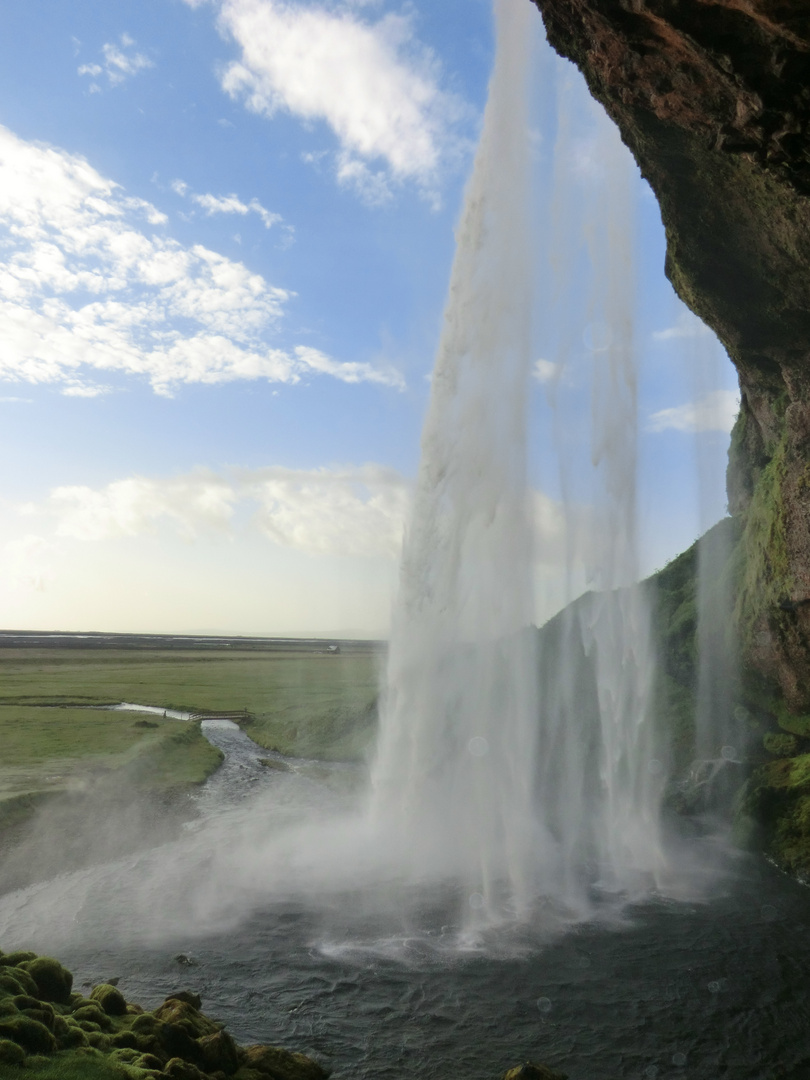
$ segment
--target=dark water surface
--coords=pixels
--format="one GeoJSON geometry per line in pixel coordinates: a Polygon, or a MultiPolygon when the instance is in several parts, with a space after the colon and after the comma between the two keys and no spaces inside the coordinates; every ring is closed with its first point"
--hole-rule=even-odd
{"type": "MultiPolygon", "coordinates": [[[[649,900],[599,922],[582,923],[549,940],[541,913],[528,929],[496,932],[486,944],[460,949],[450,922],[451,900],[434,892],[411,909],[409,929],[391,934],[391,917],[364,912],[362,895],[335,895],[318,910],[281,900],[254,911],[236,926],[203,937],[182,928],[182,911],[165,943],[144,945],[122,933],[117,947],[100,928],[97,940],[85,925],[80,935],[60,946],[61,959],[74,971],[77,986],[118,976],[126,998],[151,1006],[179,987],[199,991],[206,1013],[224,1021],[239,1042],[273,1042],[311,1054],[333,1067],[335,1078],[417,1078],[495,1080],[510,1066],[530,1058],[567,1071],[572,1080],[617,1080],[621,1078],[770,1080],[810,1076],[810,892],[759,861],[741,858],[708,903],[649,900]]],[[[233,804],[258,786],[281,778],[256,765],[256,747],[225,726],[210,735],[228,752],[228,764],[204,797],[210,813],[217,801],[233,804]]]]}

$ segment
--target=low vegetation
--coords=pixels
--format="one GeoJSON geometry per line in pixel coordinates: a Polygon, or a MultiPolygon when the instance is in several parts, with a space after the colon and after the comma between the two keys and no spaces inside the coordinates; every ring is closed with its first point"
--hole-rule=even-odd
{"type": "Polygon", "coordinates": [[[57,960],[28,952],[0,953],[0,1076],[45,1080],[207,1080],[233,1076],[234,1080],[325,1080],[329,1073],[313,1060],[297,1052],[274,1046],[238,1046],[222,1026],[201,1013],[201,1000],[194,992],[178,991],[151,1013],[127,1001],[115,985],[102,984],[93,988],[88,997],[72,992],[73,976],[57,960]]]}

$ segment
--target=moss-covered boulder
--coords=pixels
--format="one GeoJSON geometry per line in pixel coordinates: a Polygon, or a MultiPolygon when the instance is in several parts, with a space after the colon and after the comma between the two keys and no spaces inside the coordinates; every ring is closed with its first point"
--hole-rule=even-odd
{"type": "Polygon", "coordinates": [[[245,1048],[242,1054],[242,1063],[244,1067],[251,1069],[277,1080],[324,1080],[330,1074],[318,1063],[302,1054],[277,1047],[262,1045],[253,1045],[245,1048]]]}
{"type": "Polygon", "coordinates": [[[120,991],[114,986],[110,984],[100,984],[93,988],[90,995],[91,1000],[97,1002],[108,1016],[124,1016],[127,1011],[127,1003],[120,991]]]}
{"type": "Polygon", "coordinates": [[[73,976],[56,960],[49,957],[37,957],[32,960],[26,961],[17,966],[28,972],[36,986],[37,994],[41,1001],[63,1004],[70,1004],[73,976]]]}
{"type": "Polygon", "coordinates": [[[738,838],[760,847],[782,867],[802,880],[810,880],[810,752],[793,757],[780,758],[764,764],[752,774],[740,799],[737,820],[738,838]]]}
{"type": "Polygon", "coordinates": [[[8,1040],[16,1043],[29,1053],[36,1054],[49,1054],[55,1052],[57,1048],[56,1040],[53,1035],[44,1024],[19,1012],[16,1016],[0,1018],[0,1039],[8,1040]]]}
{"type": "Polygon", "coordinates": [[[4,1038],[0,1038],[0,1067],[7,1066],[22,1066],[25,1062],[26,1055],[24,1050],[18,1043],[4,1038]]]}
{"type": "Polygon", "coordinates": [[[231,1077],[238,1069],[240,1064],[238,1050],[236,1044],[230,1035],[223,1030],[202,1038],[198,1040],[202,1053],[202,1067],[208,1072],[219,1072],[231,1077]]]}

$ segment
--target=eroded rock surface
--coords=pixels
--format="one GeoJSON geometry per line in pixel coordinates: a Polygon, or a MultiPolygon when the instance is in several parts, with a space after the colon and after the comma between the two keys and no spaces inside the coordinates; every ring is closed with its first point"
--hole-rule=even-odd
{"type": "Polygon", "coordinates": [[[667,234],[667,273],[681,299],[717,333],[740,373],[742,411],[733,435],[728,478],[730,509],[743,523],[738,615],[745,658],[765,676],[777,682],[792,713],[810,713],[810,5],[800,0],[532,0],[542,13],[551,45],[581,68],[592,92],[612,116],[658,198],[667,234]]]}

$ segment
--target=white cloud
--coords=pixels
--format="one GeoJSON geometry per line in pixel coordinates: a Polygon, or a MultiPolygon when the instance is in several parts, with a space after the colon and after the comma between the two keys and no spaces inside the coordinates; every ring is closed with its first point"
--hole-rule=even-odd
{"type": "Polygon", "coordinates": [[[156,392],[170,396],[178,386],[188,383],[216,384],[249,378],[292,384],[313,373],[327,374],[348,383],[367,381],[402,388],[402,378],[395,372],[380,372],[365,363],[342,363],[312,349],[283,350],[274,340],[290,292],[270,284],[248,268],[198,244],[186,247],[157,230],[167,217],[143,199],[127,197],[115,183],[101,175],[82,158],[45,145],[25,142],[0,126],[0,380],[63,384],[72,395],[90,392],[69,388],[97,386],[94,374],[115,372],[147,378],[156,392]]]}
{"type": "Polygon", "coordinates": [[[738,414],[740,401],[738,392],[731,390],[719,390],[709,392],[695,402],[658,411],[651,415],[647,430],[657,433],[667,430],[673,430],[692,433],[709,431],[730,432],[738,414]]]}
{"type": "MultiPolygon", "coordinates": [[[[202,470],[172,478],[131,477],[113,482],[98,490],[87,486],[63,486],[52,491],[47,504],[34,511],[55,518],[55,536],[94,542],[155,531],[163,520],[170,523],[181,535],[189,539],[209,530],[232,532],[237,509],[247,509],[250,523],[278,545],[318,554],[395,558],[398,554],[409,496],[409,483],[395,470],[371,464],[357,467],[296,470],[277,467],[240,470],[226,477],[202,470]]],[[[33,508],[26,506],[25,511],[29,517],[33,508]]]]}
{"type": "Polygon", "coordinates": [[[689,311],[683,311],[674,325],[652,333],[653,341],[665,341],[675,339],[692,338],[711,335],[712,331],[696,316],[689,311]]]}
{"type": "Polygon", "coordinates": [[[95,541],[153,531],[159,519],[166,518],[172,521],[182,534],[192,538],[202,528],[225,528],[229,525],[237,495],[228,482],[210,473],[201,472],[164,480],[136,477],[115,481],[99,491],[85,486],[66,486],[55,489],[50,495],[49,509],[57,518],[56,535],[87,541],[95,541]]]}
{"type": "Polygon", "coordinates": [[[359,468],[314,470],[310,471],[270,468],[241,474],[242,487],[260,506],[255,521],[270,539],[282,545],[320,554],[397,558],[399,552],[409,498],[409,485],[402,476],[393,470],[377,465],[367,465],[359,468]]]}
{"type": "Polygon", "coordinates": [[[261,219],[266,228],[270,228],[283,220],[280,214],[269,211],[254,198],[247,204],[243,202],[234,194],[223,196],[215,196],[211,194],[191,194],[191,200],[202,208],[208,216],[221,213],[230,214],[246,215],[251,212],[256,213],[261,219]]]}
{"type": "MultiPolygon", "coordinates": [[[[111,86],[120,85],[128,77],[148,68],[154,67],[154,63],[145,54],[132,51],[135,41],[125,32],[119,39],[119,44],[111,42],[105,43],[102,48],[103,64],[91,63],[81,65],[78,69],[78,75],[87,75],[95,79],[105,73],[111,86]]],[[[98,84],[94,84],[91,89],[99,90],[98,84]]]]}
{"type": "MultiPolygon", "coordinates": [[[[19,506],[19,516],[51,518],[56,538],[95,542],[155,532],[166,524],[187,540],[212,531],[232,537],[255,529],[280,546],[319,555],[398,559],[412,491],[411,482],[396,470],[373,462],[364,465],[295,469],[276,466],[228,470],[221,474],[202,469],[174,477],[131,476],[97,488],[77,484],[54,489],[45,504],[19,506]]],[[[587,507],[573,506],[568,508],[540,491],[530,492],[530,513],[534,525],[536,562],[539,567],[560,569],[573,542],[580,544],[593,532],[587,507]]]]}
{"type": "MultiPolygon", "coordinates": [[[[240,47],[241,57],[223,69],[221,86],[234,99],[242,100],[250,111],[270,117],[283,109],[307,122],[322,121],[330,127],[340,146],[335,160],[338,182],[353,187],[365,198],[376,203],[390,196],[390,182],[412,181],[433,195],[443,160],[459,152],[460,141],[454,129],[463,112],[458,99],[440,89],[438,64],[432,53],[416,40],[410,16],[387,14],[373,23],[363,17],[357,4],[306,5],[285,0],[218,0],[220,30],[240,47]]],[[[192,7],[200,6],[200,0],[185,0],[192,7]]]]}

